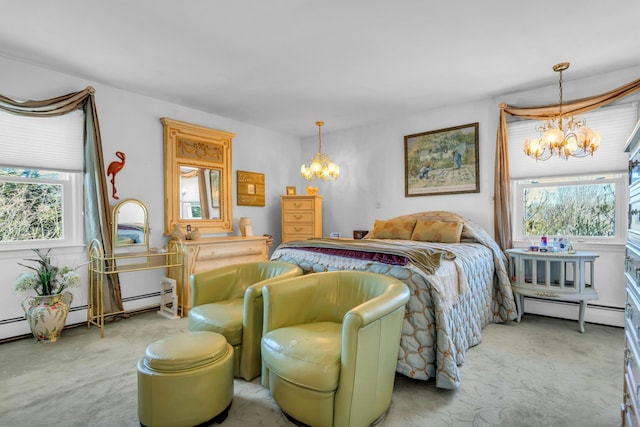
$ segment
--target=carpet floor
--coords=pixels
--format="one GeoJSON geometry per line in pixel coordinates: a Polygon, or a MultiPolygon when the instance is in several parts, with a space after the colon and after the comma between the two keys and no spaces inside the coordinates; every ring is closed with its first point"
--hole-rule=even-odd
{"type": "MultiPolygon", "coordinates": [[[[462,387],[455,391],[437,389],[433,381],[416,381],[397,374],[392,403],[382,426],[590,426],[599,427],[620,425],[619,407],[622,399],[624,332],[621,328],[587,324],[585,334],[578,333],[578,322],[526,314],[520,323],[490,324],[483,331],[482,343],[468,350],[461,371],[462,387]]],[[[143,356],[146,346],[156,340],[187,329],[186,319],[169,320],[152,311],[107,324],[102,340],[97,328],[76,327],[64,330],[59,342],[35,344],[31,338],[0,344],[0,426],[138,426],[136,361],[143,356]]],[[[221,426],[291,426],[258,378],[251,382],[235,379],[234,398],[227,420],[221,426]]]]}

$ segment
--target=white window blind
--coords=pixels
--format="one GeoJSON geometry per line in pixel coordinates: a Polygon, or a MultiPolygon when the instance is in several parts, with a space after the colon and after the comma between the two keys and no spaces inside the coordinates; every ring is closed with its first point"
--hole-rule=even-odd
{"type": "Polygon", "coordinates": [[[534,138],[540,134],[535,129],[540,122],[533,120],[524,120],[508,124],[508,141],[510,177],[514,179],[572,175],[580,175],[609,172],[617,172],[628,171],[628,154],[624,152],[626,142],[638,119],[638,108],[637,103],[625,104],[605,107],[580,115],[586,119],[587,126],[593,130],[599,131],[601,135],[601,142],[599,147],[592,157],[562,159],[555,156],[545,161],[538,161],[526,155],[523,150],[523,144],[526,137],[534,138]]]}
{"type": "Polygon", "coordinates": [[[65,115],[52,117],[36,117],[20,116],[0,111],[0,165],[7,167],[69,171],[82,171],[84,163],[83,145],[84,133],[84,114],[82,110],[76,110],[65,115]]]}

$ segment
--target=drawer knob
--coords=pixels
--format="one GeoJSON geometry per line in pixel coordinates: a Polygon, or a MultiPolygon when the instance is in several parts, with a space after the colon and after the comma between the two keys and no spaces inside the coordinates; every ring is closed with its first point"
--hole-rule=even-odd
{"type": "Polygon", "coordinates": [[[293,206],[298,208],[302,206],[302,204],[300,203],[294,203],[293,206]]]}
{"type": "Polygon", "coordinates": [[[302,219],[302,216],[300,215],[294,215],[294,218],[298,220],[302,219]]]}
{"type": "Polygon", "coordinates": [[[300,227],[294,227],[294,230],[298,232],[303,230],[302,229],[301,227],[300,227]]]}

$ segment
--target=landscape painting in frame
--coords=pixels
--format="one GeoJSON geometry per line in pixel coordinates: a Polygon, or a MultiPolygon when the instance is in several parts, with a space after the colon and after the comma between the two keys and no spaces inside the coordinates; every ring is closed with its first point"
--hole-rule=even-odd
{"type": "Polygon", "coordinates": [[[473,123],[464,125],[404,136],[405,160],[405,197],[479,192],[479,160],[478,137],[479,123],[473,123]]]}

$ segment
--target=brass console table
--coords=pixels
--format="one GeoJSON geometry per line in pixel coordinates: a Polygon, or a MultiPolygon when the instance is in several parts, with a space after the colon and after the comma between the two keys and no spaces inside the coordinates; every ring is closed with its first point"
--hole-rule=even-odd
{"type": "MultiPolygon", "coordinates": [[[[89,283],[87,313],[87,327],[94,325],[100,328],[100,335],[104,338],[104,325],[105,321],[104,304],[104,290],[105,280],[108,275],[163,268],[171,269],[182,268],[182,256],[180,252],[182,247],[178,238],[172,237],[169,242],[167,252],[138,252],[105,254],[101,243],[94,238],[89,247],[89,283]]],[[[127,311],[109,312],[107,316],[121,314],[127,311]]]]}

